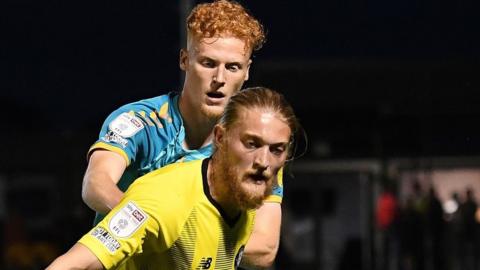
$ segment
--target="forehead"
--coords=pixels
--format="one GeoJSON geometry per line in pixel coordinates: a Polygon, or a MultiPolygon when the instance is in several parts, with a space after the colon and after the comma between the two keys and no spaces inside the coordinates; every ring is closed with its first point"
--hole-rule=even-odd
{"type": "Polygon", "coordinates": [[[270,110],[265,110],[256,108],[250,109],[246,109],[242,108],[239,112],[238,118],[233,125],[233,130],[241,136],[253,136],[258,137],[266,142],[271,144],[278,143],[288,143],[290,139],[291,131],[286,121],[277,113],[270,110]]]}
{"type": "Polygon", "coordinates": [[[238,38],[232,37],[223,37],[201,38],[194,38],[189,39],[187,46],[188,50],[195,54],[199,56],[203,56],[208,57],[215,59],[224,59],[222,58],[230,59],[234,61],[247,61],[250,57],[251,52],[246,45],[245,41],[238,38]]]}

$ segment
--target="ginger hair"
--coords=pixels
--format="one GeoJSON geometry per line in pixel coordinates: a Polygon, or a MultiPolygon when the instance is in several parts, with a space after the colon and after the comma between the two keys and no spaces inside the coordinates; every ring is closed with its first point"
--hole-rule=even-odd
{"type": "Polygon", "coordinates": [[[252,51],[260,49],[265,42],[265,33],[262,24],[249,13],[245,8],[235,1],[221,0],[217,0],[211,3],[198,4],[191,12],[187,19],[187,28],[188,38],[196,37],[200,39],[204,38],[233,37],[243,40],[247,48],[252,51]]]}

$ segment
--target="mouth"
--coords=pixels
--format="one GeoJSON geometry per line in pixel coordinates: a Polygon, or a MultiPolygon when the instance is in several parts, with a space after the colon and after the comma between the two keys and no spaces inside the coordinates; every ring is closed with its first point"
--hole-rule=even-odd
{"type": "Polygon", "coordinates": [[[206,102],[207,105],[212,106],[221,106],[223,105],[226,98],[226,95],[223,93],[219,91],[213,91],[206,93],[207,97],[206,102]]]}
{"type": "Polygon", "coordinates": [[[263,184],[267,182],[268,182],[269,178],[267,177],[263,174],[252,174],[251,176],[250,174],[250,179],[252,179],[254,183],[258,185],[263,184]]]}
{"type": "Polygon", "coordinates": [[[208,92],[207,95],[209,98],[214,99],[223,99],[225,96],[225,94],[221,92],[217,91],[212,91],[214,92],[208,92]]]}

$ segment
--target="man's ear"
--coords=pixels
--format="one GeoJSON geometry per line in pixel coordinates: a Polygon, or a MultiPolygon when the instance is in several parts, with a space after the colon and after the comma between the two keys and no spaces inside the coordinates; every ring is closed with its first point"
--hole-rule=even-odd
{"type": "Polygon", "coordinates": [[[180,51],[179,60],[179,65],[181,70],[185,71],[188,64],[188,51],[186,49],[182,48],[180,51]]]}
{"type": "Polygon", "coordinates": [[[225,129],[222,125],[218,124],[214,127],[213,133],[214,131],[214,144],[217,149],[221,148],[224,143],[225,139],[225,134],[226,130],[225,129]]]}
{"type": "Polygon", "coordinates": [[[247,67],[244,81],[248,81],[249,77],[249,71],[252,61],[250,58],[247,65],[247,67]]]}

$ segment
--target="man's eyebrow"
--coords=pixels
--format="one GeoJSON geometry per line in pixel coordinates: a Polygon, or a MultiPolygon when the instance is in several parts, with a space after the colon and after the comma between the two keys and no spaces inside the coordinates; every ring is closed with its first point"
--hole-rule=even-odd
{"type": "Polygon", "coordinates": [[[228,65],[234,65],[243,66],[243,64],[242,63],[237,61],[232,61],[234,62],[227,62],[228,65]]]}
{"type": "Polygon", "coordinates": [[[279,146],[287,146],[289,142],[288,141],[284,142],[280,142],[270,143],[266,142],[262,137],[253,133],[246,133],[244,136],[245,139],[252,139],[259,142],[263,144],[265,144],[276,147],[279,146]]]}
{"type": "Polygon", "coordinates": [[[201,60],[209,60],[215,62],[216,62],[216,60],[208,56],[202,55],[200,55],[199,58],[201,60]]]}

